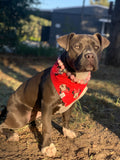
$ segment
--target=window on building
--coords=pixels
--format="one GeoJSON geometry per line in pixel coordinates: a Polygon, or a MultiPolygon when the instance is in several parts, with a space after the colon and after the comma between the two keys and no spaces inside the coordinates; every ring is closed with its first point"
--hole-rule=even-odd
{"type": "Polygon", "coordinates": [[[101,23],[101,35],[108,37],[110,36],[110,26],[111,20],[109,19],[99,19],[99,20],[101,23]]]}

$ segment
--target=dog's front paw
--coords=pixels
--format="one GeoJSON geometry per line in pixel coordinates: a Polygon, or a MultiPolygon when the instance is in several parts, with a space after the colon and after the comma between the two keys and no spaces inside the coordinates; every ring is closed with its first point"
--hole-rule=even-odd
{"type": "Polygon", "coordinates": [[[68,137],[72,139],[77,137],[76,136],[75,132],[72,131],[68,129],[63,127],[63,133],[65,137],[68,137]]]}
{"type": "Polygon", "coordinates": [[[57,151],[55,146],[52,142],[50,145],[50,146],[45,147],[41,149],[42,154],[43,154],[49,157],[54,157],[56,153],[56,151],[57,151]]]}

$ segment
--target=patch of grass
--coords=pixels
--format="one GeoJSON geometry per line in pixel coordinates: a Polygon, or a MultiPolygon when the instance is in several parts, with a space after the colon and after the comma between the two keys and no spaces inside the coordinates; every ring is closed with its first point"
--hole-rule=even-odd
{"type": "Polygon", "coordinates": [[[83,111],[80,101],[77,101],[75,104],[74,112],[76,120],[76,121],[80,122],[83,121],[81,122],[85,121],[85,113],[83,111]]]}
{"type": "Polygon", "coordinates": [[[116,105],[120,105],[120,98],[117,98],[116,103],[116,105]]]}
{"type": "Polygon", "coordinates": [[[81,105],[80,101],[77,101],[74,106],[74,110],[73,110],[71,119],[70,124],[71,128],[72,128],[76,129],[80,127],[81,128],[90,128],[94,126],[94,125],[95,124],[91,123],[90,114],[88,113],[83,110],[83,106],[81,105]]]}

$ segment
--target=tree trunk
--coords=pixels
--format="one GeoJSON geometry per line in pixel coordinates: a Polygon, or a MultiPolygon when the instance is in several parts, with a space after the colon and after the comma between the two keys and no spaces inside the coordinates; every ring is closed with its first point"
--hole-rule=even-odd
{"type": "Polygon", "coordinates": [[[115,5],[115,6],[112,16],[111,28],[110,35],[110,41],[111,43],[106,54],[106,56],[105,63],[109,65],[120,66],[120,0],[116,0],[115,5]]]}

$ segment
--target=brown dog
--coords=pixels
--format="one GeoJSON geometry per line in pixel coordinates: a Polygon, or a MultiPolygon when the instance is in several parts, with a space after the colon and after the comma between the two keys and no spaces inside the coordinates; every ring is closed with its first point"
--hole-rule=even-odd
{"type": "Polygon", "coordinates": [[[72,33],[68,34],[70,35],[65,35],[61,37],[57,40],[60,46],[66,50],[59,58],[53,67],[47,69],[37,74],[25,82],[13,93],[9,99],[6,110],[4,109],[0,116],[0,117],[4,117],[6,111],[6,118],[2,124],[0,125],[0,129],[7,128],[11,128],[11,129],[23,127],[24,126],[31,121],[35,120],[39,111],[42,115],[42,121],[43,125],[42,128],[43,136],[42,153],[50,157],[55,155],[56,149],[53,143],[51,143],[51,118],[52,114],[63,113],[64,126],[63,131],[64,135],[73,138],[77,135],[73,132],[68,129],[69,125],[68,124],[70,116],[72,105],[79,99],[83,96],[87,89],[87,84],[90,78],[90,72],[98,70],[98,60],[102,50],[109,45],[109,41],[104,37],[97,33],[93,35],[83,35],[72,33]]]}

